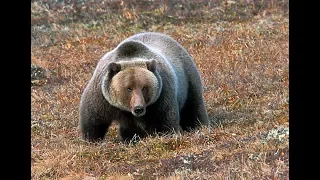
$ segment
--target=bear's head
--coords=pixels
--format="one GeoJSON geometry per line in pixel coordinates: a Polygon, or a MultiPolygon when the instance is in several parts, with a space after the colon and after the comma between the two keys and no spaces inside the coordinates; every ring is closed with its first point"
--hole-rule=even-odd
{"type": "Polygon", "coordinates": [[[162,81],[157,71],[156,66],[156,60],[133,60],[131,61],[127,61],[113,62],[109,64],[107,68],[107,72],[103,80],[102,87],[102,91],[104,96],[109,103],[114,106],[120,109],[131,112],[134,116],[139,117],[145,115],[146,111],[146,107],[154,103],[158,99],[161,92],[162,86],[162,81]]]}

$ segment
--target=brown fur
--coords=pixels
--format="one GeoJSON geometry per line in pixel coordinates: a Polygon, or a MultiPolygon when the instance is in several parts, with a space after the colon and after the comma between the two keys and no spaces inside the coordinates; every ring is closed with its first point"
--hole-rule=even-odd
{"type": "Polygon", "coordinates": [[[94,73],[83,93],[80,104],[80,126],[83,138],[90,141],[102,140],[109,126],[113,120],[117,121],[120,125],[119,132],[122,140],[129,140],[136,136],[143,137],[154,132],[162,132],[186,130],[190,130],[202,125],[208,125],[209,122],[202,95],[202,87],[200,75],[191,57],[184,48],[171,38],[165,35],[157,33],[140,33],[125,40],[117,47],[108,53],[100,60],[94,73]]]}
{"type": "Polygon", "coordinates": [[[132,68],[134,67],[126,68],[120,72],[111,79],[110,88],[113,90],[110,92],[110,96],[118,100],[117,103],[124,109],[133,112],[135,107],[140,106],[146,108],[147,104],[150,104],[150,101],[155,91],[154,88],[158,87],[155,85],[156,77],[150,74],[153,74],[144,66],[145,68],[138,67],[132,68]],[[128,87],[132,90],[129,92],[128,87]]]}

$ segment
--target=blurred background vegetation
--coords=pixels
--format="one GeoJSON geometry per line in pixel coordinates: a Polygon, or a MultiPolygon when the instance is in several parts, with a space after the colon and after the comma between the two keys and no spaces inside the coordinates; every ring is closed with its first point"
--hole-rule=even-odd
{"type": "Polygon", "coordinates": [[[222,21],[245,21],[257,16],[264,16],[280,10],[283,13],[288,14],[288,0],[192,0],[32,0],[31,11],[32,45],[48,46],[53,45],[60,41],[70,40],[76,37],[101,36],[109,36],[126,33],[130,34],[135,32],[146,31],[158,31],[162,32],[183,24],[190,23],[212,23],[222,21]]]}

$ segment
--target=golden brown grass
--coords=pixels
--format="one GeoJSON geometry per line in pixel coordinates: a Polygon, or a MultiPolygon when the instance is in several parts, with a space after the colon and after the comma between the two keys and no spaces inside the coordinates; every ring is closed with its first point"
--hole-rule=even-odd
{"type": "Polygon", "coordinates": [[[170,23],[154,24],[151,30],[165,33],[171,36],[183,45],[193,57],[201,74],[204,86],[204,96],[209,116],[214,122],[212,128],[204,128],[188,133],[147,137],[135,144],[124,144],[119,141],[116,124],[112,126],[102,143],[96,144],[85,142],[79,139],[78,118],[78,110],[81,93],[91,76],[98,61],[105,53],[113,48],[122,40],[138,31],[133,28],[122,32],[116,24],[112,25],[101,34],[102,30],[92,30],[81,29],[74,24],[70,26],[71,30],[62,38],[61,34],[46,32],[38,35],[32,46],[32,63],[44,67],[50,71],[48,78],[40,85],[31,87],[32,117],[31,127],[32,145],[32,179],[221,179],[289,179],[289,160],[288,133],[283,133],[281,129],[288,128],[288,62],[288,15],[277,9],[270,9],[270,14],[261,13],[245,21],[187,22],[175,25],[170,23]],[[83,32],[83,36],[73,36],[77,32],[83,32]],[[50,38],[60,41],[50,44],[50,38]],[[271,135],[276,128],[279,134],[271,135]]]}

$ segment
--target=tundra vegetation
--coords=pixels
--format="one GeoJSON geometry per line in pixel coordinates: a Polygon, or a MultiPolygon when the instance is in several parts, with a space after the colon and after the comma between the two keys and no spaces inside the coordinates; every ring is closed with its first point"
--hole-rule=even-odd
{"type": "Polygon", "coordinates": [[[32,50],[31,55],[32,70],[31,95],[31,179],[208,179],[289,179],[289,122],[288,118],[289,94],[288,90],[289,80],[288,25],[288,0],[263,0],[259,1],[247,0],[175,0],[171,1],[157,0],[94,0],[32,0],[31,5],[32,50]],[[98,61],[104,54],[114,48],[124,39],[140,31],[154,31],[168,34],[184,46],[193,57],[200,72],[204,86],[204,98],[209,117],[213,123],[211,128],[206,127],[187,133],[150,136],[135,143],[124,144],[119,140],[116,123],[112,125],[103,143],[89,143],[81,140],[78,126],[80,97],[86,84],[91,77],[98,61]]]}

